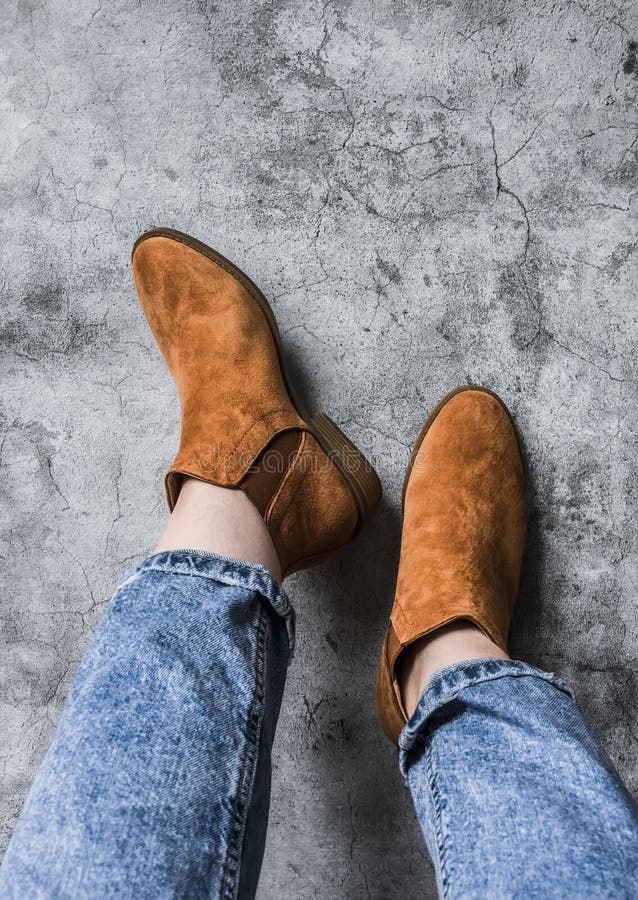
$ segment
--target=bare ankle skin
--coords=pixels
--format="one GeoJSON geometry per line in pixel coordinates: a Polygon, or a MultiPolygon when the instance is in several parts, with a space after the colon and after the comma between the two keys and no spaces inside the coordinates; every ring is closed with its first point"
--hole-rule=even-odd
{"type": "Polygon", "coordinates": [[[266,568],[277,582],[281,582],[281,568],[278,556],[267,528],[259,512],[242,490],[219,487],[191,478],[185,478],[177,502],[155,549],[156,553],[178,549],[201,550],[260,564],[266,568]]]}
{"type": "Polygon", "coordinates": [[[409,645],[403,652],[399,661],[398,680],[406,715],[411,717],[428,682],[434,673],[454,663],[482,658],[509,659],[508,655],[475,625],[468,620],[461,620],[440,628],[409,645]]]}

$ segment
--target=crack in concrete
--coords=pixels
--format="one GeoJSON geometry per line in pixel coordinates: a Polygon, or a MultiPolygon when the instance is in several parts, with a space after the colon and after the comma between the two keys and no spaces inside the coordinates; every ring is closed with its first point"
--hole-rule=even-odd
{"type": "MultiPolygon", "coordinates": [[[[505,194],[511,197],[517,204],[521,210],[525,221],[526,231],[524,246],[522,254],[524,261],[527,257],[531,239],[531,225],[527,209],[521,198],[511,189],[504,184],[501,177],[500,170],[503,164],[499,163],[495,129],[492,114],[490,117],[490,125],[494,163],[494,171],[496,183],[496,193],[495,200],[496,202],[501,194],[505,194]]],[[[509,162],[515,155],[505,162],[509,162]]]]}

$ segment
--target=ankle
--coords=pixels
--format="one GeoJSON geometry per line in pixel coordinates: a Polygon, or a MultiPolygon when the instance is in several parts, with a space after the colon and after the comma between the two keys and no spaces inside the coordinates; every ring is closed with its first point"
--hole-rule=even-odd
{"type": "Polygon", "coordinates": [[[192,478],[185,478],[175,506],[156,547],[155,552],[186,548],[209,552],[262,565],[270,572],[275,580],[280,583],[282,579],[280,561],[267,528],[259,512],[242,490],[220,487],[192,478]]]}
{"type": "Polygon", "coordinates": [[[403,652],[400,659],[397,676],[406,715],[411,717],[430,678],[438,671],[456,663],[481,658],[509,659],[508,655],[477,626],[467,620],[461,620],[442,627],[410,644],[403,652]]]}

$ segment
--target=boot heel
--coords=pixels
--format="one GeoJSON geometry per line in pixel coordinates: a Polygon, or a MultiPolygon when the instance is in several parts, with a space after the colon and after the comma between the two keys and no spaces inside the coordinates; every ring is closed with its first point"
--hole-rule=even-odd
{"type": "Polygon", "coordinates": [[[324,451],[334,463],[344,478],[353,494],[359,513],[360,527],[380,502],[382,493],[380,481],[372,465],[329,417],[323,413],[309,420],[308,425],[324,451]]]}

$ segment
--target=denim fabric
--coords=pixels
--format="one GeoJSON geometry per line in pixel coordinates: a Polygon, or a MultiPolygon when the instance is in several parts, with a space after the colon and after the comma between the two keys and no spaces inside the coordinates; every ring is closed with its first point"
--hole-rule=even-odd
{"type": "Polygon", "coordinates": [[[400,761],[435,868],[441,898],[638,898],[638,814],[635,804],[621,783],[610,761],[585,722],[567,686],[554,676],[517,661],[475,660],[446,668],[434,675],[400,738],[400,761]]]}
{"type": "MultiPolygon", "coordinates": [[[[192,550],[158,554],[125,575],[80,667],[55,738],[34,783],[0,869],[0,898],[221,898],[254,897],[263,853],[270,793],[270,753],[294,634],[293,613],[285,594],[262,567],[192,550]]],[[[441,896],[448,898],[638,897],[638,831],[635,808],[609,761],[585,723],[566,686],[553,676],[514,661],[479,660],[453,666],[435,675],[401,736],[400,761],[435,865],[441,896]]]]}
{"type": "Polygon", "coordinates": [[[53,743],[36,778],[0,869],[1,898],[224,898],[253,896],[262,859],[268,813],[270,782],[270,753],[293,636],[293,614],[286,596],[263,567],[204,553],[181,551],[154,555],[124,576],[82,662],[53,743]]]}

